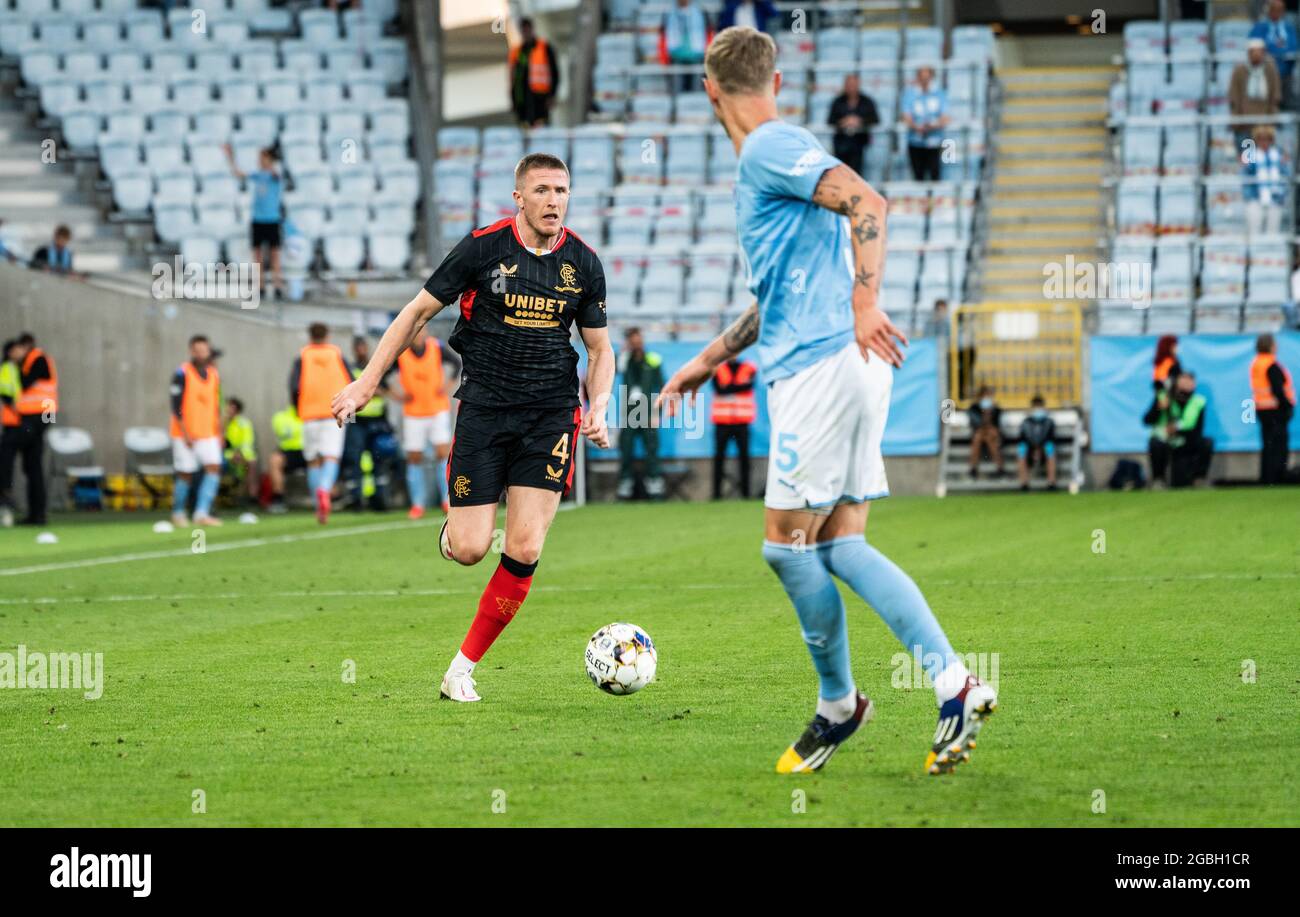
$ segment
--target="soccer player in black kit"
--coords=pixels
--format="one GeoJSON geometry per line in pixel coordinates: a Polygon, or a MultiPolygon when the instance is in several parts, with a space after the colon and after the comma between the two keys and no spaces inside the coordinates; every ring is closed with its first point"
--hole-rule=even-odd
{"type": "Polygon", "coordinates": [[[583,434],[602,449],[609,444],[605,414],[614,375],[614,359],[607,332],[604,272],[596,253],[563,225],[569,198],[569,172],[562,159],[537,152],[524,157],[515,168],[517,215],[473,232],[461,240],[387,329],[362,375],[334,396],[332,409],[340,425],[370,400],[388,369],[426,323],[443,308],[459,300],[460,315],[448,343],[463,359],[462,383],[456,395],[461,402],[447,471],[451,509],[439,539],[443,556],[465,565],[477,564],[490,550],[499,496],[507,495],[505,542],[500,563],[483,594],[467,636],[441,682],[441,697],[460,702],[480,701],[472,674],[476,664],[518,611],[528,592],[547,532],[562,496],[571,487],[576,439],[583,434]],[[581,411],[576,368],[579,357],[569,339],[575,322],[587,351],[588,412],[581,411]]]}

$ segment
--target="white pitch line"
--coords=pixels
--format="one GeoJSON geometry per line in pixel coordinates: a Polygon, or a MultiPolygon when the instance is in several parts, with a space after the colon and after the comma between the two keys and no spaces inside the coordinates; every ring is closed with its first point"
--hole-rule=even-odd
{"type": "MultiPolygon", "coordinates": [[[[193,593],[124,594],[101,596],[54,596],[0,599],[0,606],[142,602],[150,601],[233,600],[264,598],[361,598],[432,597],[482,594],[482,589],[476,586],[462,589],[395,589],[193,593]]],[[[1256,574],[1207,573],[1184,576],[1121,576],[1083,580],[1051,579],[926,581],[923,585],[927,588],[966,586],[1001,588],[1009,586],[1047,585],[1118,584],[1145,582],[1211,581],[1272,580],[1300,578],[1300,571],[1256,574]]],[[[605,586],[584,586],[540,585],[532,588],[532,592],[565,593],[609,592],[605,586]]],[[[684,591],[735,590],[737,583],[689,583],[674,587],[684,591]]],[[[663,590],[663,583],[620,583],[618,590],[663,590]]]]}
{"type": "MultiPolygon", "coordinates": [[[[428,522],[414,522],[403,521],[308,532],[209,544],[201,554],[296,542],[317,540],[427,526],[428,522]]],[[[0,576],[12,576],[51,572],[144,560],[152,560],[195,555],[190,547],[176,549],[140,552],[26,566],[0,569],[0,576]]]]}

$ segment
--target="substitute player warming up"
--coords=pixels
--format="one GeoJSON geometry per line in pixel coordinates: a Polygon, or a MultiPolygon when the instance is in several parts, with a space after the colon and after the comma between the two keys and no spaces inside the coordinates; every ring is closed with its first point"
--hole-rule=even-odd
{"type": "Polygon", "coordinates": [[[886,201],[852,170],[827,153],[810,132],[777,119],[776,95],[781,85],[772,38],[751,28],[733,27],[721,31],[706,51],[704,88],[739,155],[736,188],[738,236],[749,268],[749,288],[758,301],[729,329],[672,377],[660,395],[663,400],[694,392],[711,378],[718,366],[757,341],[761,374],[767,383],[771,428],[763,555],[780,580],[794,606],[820,682],[816,714],[801,737],[778,758],[778,773],[817,771],[874,711],[871,701],[857,689],[851,674],[844,604],[833,576],[841,580],[876,610],[909,651],[919,653],[934,683],[940,719],[925,767],[929,773],[944,773],[968,758],[984,720],[996,706],[994,690],[968,674],[913,580],[864,539],[869,501],[888,495],[881,449],[895,367],[903,361],[895,340],[907,343],[877,304],[884,264],[886,201]]]}
{"type": "Polygon", "coordinates": [[[569,171],[561,159],[541,153],[524,156],[515,170],[517,215],[468,234],[447,256],[416,297],[395,317],[362,375],[333,396],[332,412],[340,425],[371,398],[386,371],[439,310],[459,299],[460,315],[448,343],[463,359],[462,383],[455,396],[460,400],[448,469],[450,510],[439,537],[442,556],[468,566],[480,562],[491,547],[498,503],[504,491],[507,499],[504,553],[481,598],[469,631],[441,683],[440,696],[458,702],[478,701],[474,668],[523,605],[561,497],[572,485],[576,440],[580,433],[602,448],[609,446],[605,416],[615,364],[606,326],[604,272],[596,253],[563,225],[569,198],[569,171]],[[588,354],[586,386],[591,405],[584,416],[580,404],[576,366],[579,358],[569,339],[576,322],[588,354]]]}

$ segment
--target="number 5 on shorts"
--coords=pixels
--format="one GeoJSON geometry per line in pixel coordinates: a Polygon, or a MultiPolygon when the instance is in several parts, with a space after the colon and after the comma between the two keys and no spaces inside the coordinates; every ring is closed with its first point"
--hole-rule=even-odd
{"type": "Polygon", "coordinates": [[[798,456],[795,446],[799,434],[791,433],[779,433],[777,440],[777,446],[778,456],[776,464],[778,469],[783,472],[792,472],[798,464],[798,456]]]}

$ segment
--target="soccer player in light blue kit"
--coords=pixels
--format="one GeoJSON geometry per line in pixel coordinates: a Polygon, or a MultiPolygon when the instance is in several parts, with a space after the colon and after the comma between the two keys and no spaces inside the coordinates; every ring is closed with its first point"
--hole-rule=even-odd
{"type": "Polygon", "coordinates": [[[978,731],[997,705],[994,690],[971,675],[956,654],[914,581],[864,539],[869,502],[889,494],[881,452],[893,375],[904,359],[896,341],[907,344],[877,303],[885,255],[886,202],[862,178],[825,151],[809,131],[777,119],[776,95],[781,85],[772,38],[751,28],[733,27],[721,31],[707,51],[705,89],[738,154],[736,193],[737,229],[756,304],[669,380],[660,397],[668,402],[699,389],[722,363],[756,342],[761,374],[767,384],[771,431],[763,556],[780,580],[794,606],[819,679],[817,713],[803,734],[776,762],[779,774],[816,771],[873,712],[872,702],[857,689],[851,673],[844,601],[833,578],[840,579],[883,618],[897,638],[924,661],[936,692],[940,717],[925,769],[932,774],[946,773],[968,758],[978,731]]]}

